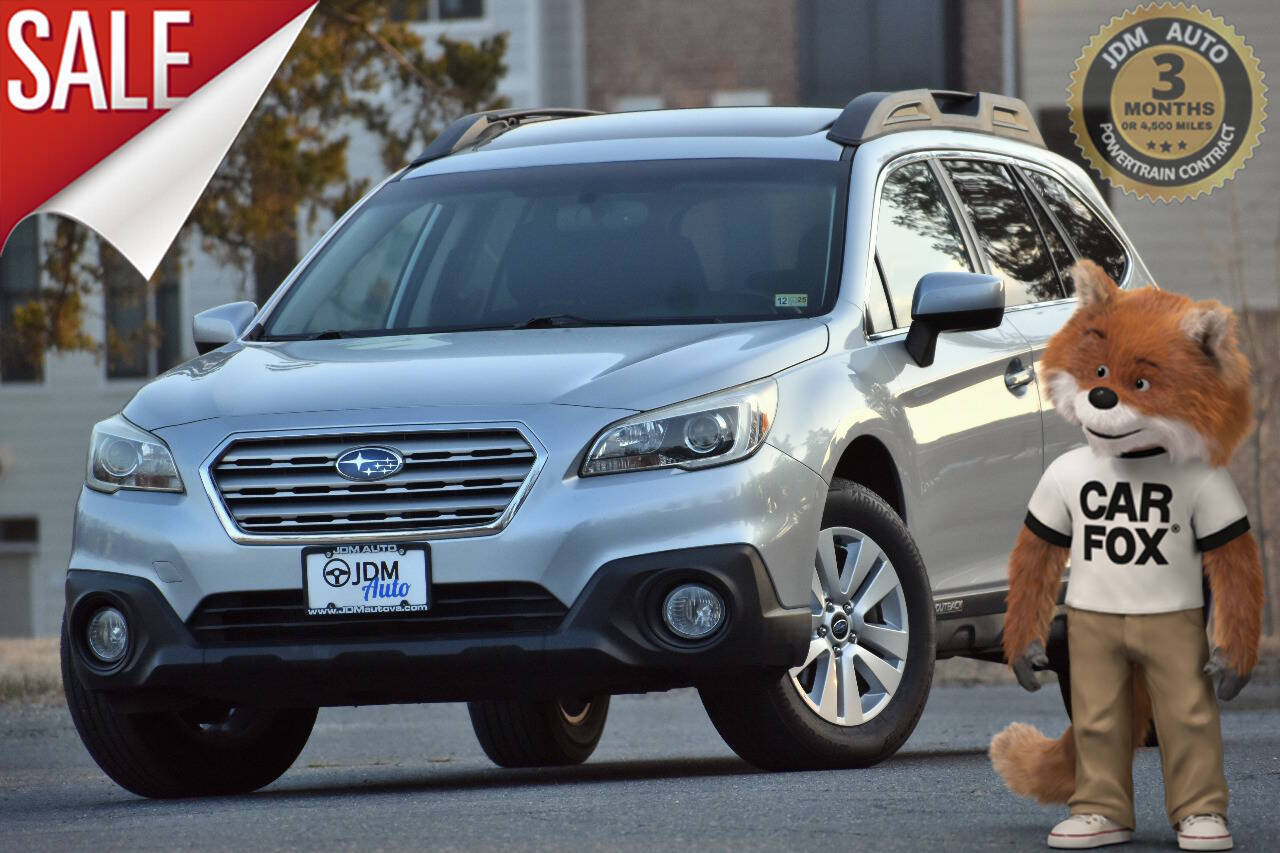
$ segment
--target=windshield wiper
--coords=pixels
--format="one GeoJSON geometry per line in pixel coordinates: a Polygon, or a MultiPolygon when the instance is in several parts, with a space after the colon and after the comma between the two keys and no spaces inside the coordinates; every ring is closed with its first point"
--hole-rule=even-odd
{"type": "Polygon", "coordinates": [[[557,314],[537,317],[515,324],[510,328],[517,329],[558,328],[592,326],[621,326],[632,325],[629,323],[592,319],[570,314],[557,314]]]}
{"type": "Polygon", "coordinates": [[[307,340],[322,340],[337,339],[349,337],[354,337],[354,335],[339,329],[335,329],[331,328],[311,335],[305,338],[307,340]]]}

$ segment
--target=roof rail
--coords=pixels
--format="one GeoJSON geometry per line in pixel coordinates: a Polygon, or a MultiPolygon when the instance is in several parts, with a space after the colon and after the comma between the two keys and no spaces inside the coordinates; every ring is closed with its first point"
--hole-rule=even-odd
{"type": "Polygon", "coordinates": [[[536,108],[530,109],[517,108],[485,111],[466,115],[452,122],[440,134],[421,154],[410,162],[409,166],[417,166],[454,153],[462,149],[488,140],[527,121],[596,115],[601,115],[598,111],[569,108],[536,108]]]}
{"type": "Polygon", "coordinates": [[[895,92],[871,92],[860,95],[851,100],[833,124],[828,134],[829,139],[845,145],[856,145],[892,132],[921,129],[951,129],[998,135],[1045,147],[1044,142],[1026,104],[1021,99],[985,92],[972,93],[944,90],[915,89],[895,92]]]}

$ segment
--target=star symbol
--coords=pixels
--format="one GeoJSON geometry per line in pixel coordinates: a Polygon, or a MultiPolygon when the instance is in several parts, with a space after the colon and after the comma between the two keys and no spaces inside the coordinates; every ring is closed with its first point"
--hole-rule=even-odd
{"type": "Polygon", "coordinates": [[[1166,153],[1170,151],[1172,146],[1168,141],[1162,142],[1160,147],[1162,152],[1166,152],[1166,153]]]}
{"type": "Polygon", "coordinates": [[[1146,146],[1148,150],[1154,150],[1155,146],[1155,142],[1153,141],[1149,141],[1146,146]]]}
{"type": "Polygon", "coordinates": [[[1179,150],[1185,150],[1187,147],[1187,143],[1183,140],[1178,142],[1178,146],[1179,150]]]}
{"type": "Polygon", "coordinates": [[[367,462],[372,461],[364,458],[361,451],[354,459],[346,460],[344,464],[355,465],[355,470],[358,472],[363,470],[363,465],[367,462]]]}

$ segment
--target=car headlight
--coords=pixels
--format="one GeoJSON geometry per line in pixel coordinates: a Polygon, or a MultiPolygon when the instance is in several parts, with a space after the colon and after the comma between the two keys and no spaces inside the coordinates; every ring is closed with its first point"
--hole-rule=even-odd
{"type": "Polygon", "coordinates": [[[170,451],[158,437],[135,426],[118,415],[93,426],[86,484],[95,490],[111,493],[123,488],[175,492],[183,492],[183,484],[170,451]]]}
{"type": "Polygon", "coordinates": [[[606,428],[595,440],[587,453],[580,474],[588,476],[670,467],[689,469],[725,464],[748,457],[758,449],[768,435],[777,407],[777,383],[770,379],[719,392],[682,403],[637,415],[606,428]]]}

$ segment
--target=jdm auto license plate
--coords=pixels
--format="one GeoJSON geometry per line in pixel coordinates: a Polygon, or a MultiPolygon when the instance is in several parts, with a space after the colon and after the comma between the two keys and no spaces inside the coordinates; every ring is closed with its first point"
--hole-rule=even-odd
{"type": "Polygon", "coordinates": [[[427,611],[429,607],[429,552],[425,545],[370,544],[328,545],[303,550],[303,575],[309,615],[325,615],[427,611]]]}

